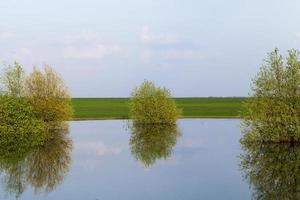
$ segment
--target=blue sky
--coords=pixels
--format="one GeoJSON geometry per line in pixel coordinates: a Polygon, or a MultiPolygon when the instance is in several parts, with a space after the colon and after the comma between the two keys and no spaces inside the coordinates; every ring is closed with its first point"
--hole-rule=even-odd
{"type": "Polygon", "coordinates": [[[16,60],[22,64],[28,73],[34,66],[51,65],[65,78],[73,97],[109,97],[129,96],[131,90],[145,79],[154,81],[158,85],[168,87],[174,96],[244,96],[249,93],[251,80],[258,70],[267,53],[278,47],[283,53],[290,48],[300,48],[300,1],[296,0],[205,0],[109,0],[105,1],[97,0],[55,0],[49,1],[27,0],[2,0],[0,4],[0,61],[4,64],[9,64],[16,60]]]}

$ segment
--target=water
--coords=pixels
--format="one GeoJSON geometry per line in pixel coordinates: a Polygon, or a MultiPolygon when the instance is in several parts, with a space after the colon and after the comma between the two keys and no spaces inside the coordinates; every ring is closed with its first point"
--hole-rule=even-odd
{"type": "MultiPolygon", "coordinates": [[[[70,135],[73,145],[72,149],[62,149],[58,146],[53,154],[62,156],[61,163],[51,164],[47,163],[42,167],[49,166],[44,172],[40,173],[42,178],[26,183],[26,187],[18,199],[27,200],[43,199],[102,200],[130,200],[135,199],[154,200],[209,199],[251,199],[252,192],[249,188],[248,181],[244,180],[240,164],[241,147],[239,141],[241,134],[239,126],[240,121],[233,119],[183,119],[178,122],[179,133],[171,136],[165,141],[156,137],[146,136],[142,142],[137,138],[131,138],[131,129],[128,129],[126,121],[120,120],[88,121],[82,121],[70,122],[70,135]],[[47,177],[43,179],[43,174],[49,172],[47,177]],[[47,187],[41,187],[45,182],[47,187]],[[55,176],[51,176],[52,170],[55,176]],[[35,183],[35,188],[31,183],[35,183]],[[38,191],[33,191],[38,187],[38,191]],[[57,170],[51,169],[57,167],[57,170]]],[[[8,189],[6,179],[7,172],[1,172],[0,199],[15,199],[16,194],[8,189]]],[[[35,165],[31,179],[35,178],[35,165]]],[[[50,161],[54,156],[49,156],[50,161]]],[[[42,154],[42,160],[46,154],[42,154]]]]}

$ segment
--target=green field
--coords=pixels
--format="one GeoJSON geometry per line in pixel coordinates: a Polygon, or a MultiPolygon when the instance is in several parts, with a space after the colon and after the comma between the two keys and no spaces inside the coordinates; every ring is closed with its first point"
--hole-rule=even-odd
{"type": "MultiPolygon", "coordinates": [[[[241,103],[247,98],[229,98],[174,98],[179,108],[182,109],[182,118],[237,118],[239,115],[239,111],[241,107],[241,103]]],[[[124,119],[128,118],[128,98],[74,98],[72,99],[74,110],[74,120],[93,119],[124,119]]]]}

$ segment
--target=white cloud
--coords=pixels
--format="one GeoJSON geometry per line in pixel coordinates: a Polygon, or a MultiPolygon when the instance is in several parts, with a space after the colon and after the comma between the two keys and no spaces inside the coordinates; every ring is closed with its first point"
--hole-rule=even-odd
{"type": "Polygon", "coordinates": [[[188,60],[199,60],[204,58],[204,56],[203,52],[197,49],[177,49],[173,48],[175,49],[157,50],[146,50],[142,51],[141,56],[142,60],[145,61],[150,61],[154,59],[160,59],[169,61],[188,60]]]}
{"type": "Polygon", "coordinates": [[[146,25],[142,30],[140,38],[144,45],[141,51],[141,59],[144,61],[160,60],[171,61],[176,61],[183,60],[187,61],[192,60],[198,60],[204,58],[204,53],[192,42],[181,39],[174,33],[155,33],[149,29],[146,25]],[[154,46],[158,44],[160,46],[154,46]]]}
{"type": "Polygon", "coordinates": [[[19,49],[17,55],[23,57],[28,57],[32,58],[33,56],[32,50],[31,49],[26,47],[23,47],[19,49]]]}
{"type": "Polygon", "coordinates": [[[121,48],[119,46],[115,45],[110,45],[112,46],[101,44],[97,44],[99,45],[93,45],[86,47],[88,46],[83,47],[79,46],[68,46],[63,49],[63,53],[64,57],[69,58],[88,59],[99,59],[121,52],[121,48]]]}
{"type": "Polygon", "coordinates": [[[0,32],[0,40],[5,40],[13,38],[15,35],[14,33],[10,32],[0,32]]]}
{"type": "Polygon", "coordinates": [[[8,47],[5,49],[0,49],[0,53],[2,57],[3,58],[4,58],[6,62],[12,62],[16,60],[18,61],[29,60],[30,60],[36,57],[34,56],[32,48],[27,47],[20,47],[16,48],[8,47]]]}
{"type": "Polygon", "coordinates": [[[173,60],[189,60],[202,59],[203,57],[203,53],[201,51],[192,49],[172,49],[167,51],[162,55],[166,58],[164,59],[173,60]]]}
{"type": "Polygon", "coordinates": [[[300,42],[300,32],[296,33],[295,32],[295,37],[297,42],[300,42]]]}
{"type": "Polygon", "coordinates": [[[79,41],[97,41],[101,38],[99,34],[93,31],[89,30],[85,30],[80,32],[74,33],[70,33],[63,36],[63,42],[66,43],[75,43],[79,41]]]}
{"type": "Polygon", "coordinates": [[[71,33],[66,34],[61,38],[60,43],[64,45],[62,48],[62,53],[63,57],[67,58],[84,59],[100,59],[121,52],[122,49],[119,45],[113,44],[109,42],[100,36],[100,34],[94,31],[90,30],[85,30],[83,31],[71,33]]]}
{"type": "Polygon", "coordinates": [[[155,33],[150,30],[149,27],[145,26],[142,30],[140,37],[141,41],[146,44],[163,44],[161,45],[168,44],[173,44],[178,42],[178,38],[176,34],[168,33],[155,33]]]}

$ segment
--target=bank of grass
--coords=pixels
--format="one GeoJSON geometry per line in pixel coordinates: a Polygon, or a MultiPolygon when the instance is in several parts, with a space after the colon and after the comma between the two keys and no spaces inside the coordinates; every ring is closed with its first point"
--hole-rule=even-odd
{"type": "MultiPolygon", "coordinates": [[[[239,97],[226,97],[222,98],[212,97],[205,98],[175,98],[177,105],[182,111],[182,118],[239,118],[239,112],[242,102],[247,98],[239,97]]],[[[101,119],[128,119],[128,98],[74,98],[72,99],[74,111],[74,115],[73,119],[76,120],[101,119]]]]}

